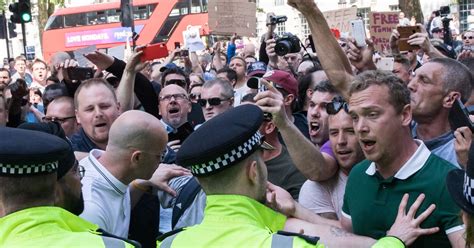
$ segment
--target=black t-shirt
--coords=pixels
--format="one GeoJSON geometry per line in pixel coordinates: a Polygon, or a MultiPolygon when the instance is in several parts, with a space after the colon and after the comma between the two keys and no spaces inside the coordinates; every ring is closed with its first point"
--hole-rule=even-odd
{"type": "Polygon", "coordinates": [[[310,139],[309,132],[308,123],[306,115],[301,112],[298,112],[293,114],[294,120],[294,124],[307,139],[310,139]]]}

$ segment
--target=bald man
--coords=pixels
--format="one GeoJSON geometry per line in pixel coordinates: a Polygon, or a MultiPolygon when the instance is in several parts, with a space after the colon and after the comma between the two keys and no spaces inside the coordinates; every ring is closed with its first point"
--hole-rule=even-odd
{"type": "Polygon", "coordinates": [[[158,119],[148,113],[140,111],[128,111],[119,116],[112,125],[110,129],[108,143],[105,151],[95,149],[90,152],[88,156],[79,162],[85,169],[85,175],[82,181],[82,190],[84,198],[84,211],[80,216],[85,219],[100,226],[104,230],[117,236],[126,238],[128,234],[133,194],[136,190],[128,189],[128,185],[135,179],[144,179],[141,184],[133,183],[132,185],[141,190],[153,185],[149,181],[159,164],[167,143],[167,134],[158,119]]]}

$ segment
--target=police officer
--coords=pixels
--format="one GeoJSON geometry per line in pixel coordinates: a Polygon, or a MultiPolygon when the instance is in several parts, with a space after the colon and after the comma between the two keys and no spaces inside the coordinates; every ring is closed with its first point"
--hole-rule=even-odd
{"type": "MultiPolygon", "coordinates": [[[[323,244],[336,247],[349,246],[359,246],[366,247],[376,244],[376,247],[404,247],[403,241],[412,241],[414,233],[419,231],[418,224],[397,228],[398,232],[388,232],[389,235],[396,235],[402,239],[391,237],[386,237],[376,242],[375,240],[346,233],[341,229],[333,226],[309,223],[295,218],[317,218],[314,214],[305,212],[291,197],[286,191],[286,196],[281,195],[281,190],[271,184],[267,190],[267,170],[259,149],[262,143],[262,136],[258,131],[263,121],[263,113],[260,108],[254,105],[247,104],[236,107],[221,114],[206,122],[186,139],[177,155],[177,164],[190,168],[192,173],[198,180],[207,197],[206,206],[202,223],[185,229],[179,229],[164,235],[158,239],[158,245],[163,248],[176,247],[323,247],[323,244]],[[274,198],[285,199],[284,205],[292,205],[287,208],[277,207],[278,210],[286,213],[288,217],[264,205],[267,202],[273,202],[274,198]],[[279,230],[296,231],[302,230],[306,234],[317,235],[322,238],[295,233],[282,232],[279,230]],[[299,229],[291,229],[291,224],[295,225],[299,229]],[[219,135],[212,135],[215,131],[219,131],[219,135]]],[[[421,203],[420,198],[416,202],[421,203]]]]}
{"type": "Polygon", "coordinates": [[[62,171],[59,161],[68,156],[71,150],[69,144],[64,140],[53,135],[35,131],[7,128],[0,128],[0,178],[0,247],[46,247],[50,246],[65,247],[79,246],[98,247],[134,247],[130,244],[114,237],[110,237],[98,230],[97,225],[90,223],[59,207],[54,207],[57,170],[62,171]]]}

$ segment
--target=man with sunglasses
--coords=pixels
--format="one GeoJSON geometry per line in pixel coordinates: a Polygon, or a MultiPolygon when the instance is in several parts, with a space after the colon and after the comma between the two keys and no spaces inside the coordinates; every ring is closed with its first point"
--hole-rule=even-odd
{"type": "Polygon", "coordinates": [[[161,85],[164,87],[168,85],[174,84],[179,86],[187,90],[189,85],[189,78],[184,71],[175,65],[173,64],[175,66],[167,67],[162,67],[165,68],[162,75],[161,85]]]}
{"type": "Polygon", "coordinates": [[[338,171],[333,177],[328,180],[320,182],[311,181],[311,180],[306,181],[301,189],[299,200],[300,204],[317,214],[323,217],[336,220],[340,220],[346,183],[350,172],[353,166],[363,160],[364,156],[361,149],[355,134],[351,117],[348,113],[348,103],[340,96],[336,96],[331,102],[327,104],[326,109],[328,114],[329,138],[331,149],[338,164],[338,171]]]}
{"type": "Polygon", "coordinates": [[[49,105],[45,117],[43,117],[43,122],[56,122],[60,123],[67,137],[71,137],[79,130],[79,126],[76,120],[75,112],[74,107],[74,100],[70,97],[65,96],[54,99],[49,105]]]}
{"type": "Polygon", "coordinates": [[[207,82],[202,86],[201,97],[198,102],[202,108],[205,120],[207,121],[216,116],[228,110],[233,107],[233,102],[234,92],[232,87],[230,83],[226,80],[220,79],[218,78],[207,82]]]}

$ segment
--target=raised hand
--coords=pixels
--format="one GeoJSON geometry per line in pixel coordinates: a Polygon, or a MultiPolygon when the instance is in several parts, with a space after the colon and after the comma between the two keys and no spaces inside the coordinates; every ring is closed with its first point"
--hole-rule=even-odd
{"type": "Polygon", "coordinates": [[[99,51],[94,51],[96,52],[89,53],[84,55],[87,59],[97,66],[97,68],[101,70],[105,70],[113,64],[114,60],[114,58],[113,57],[109,55],[99,51]]]}

